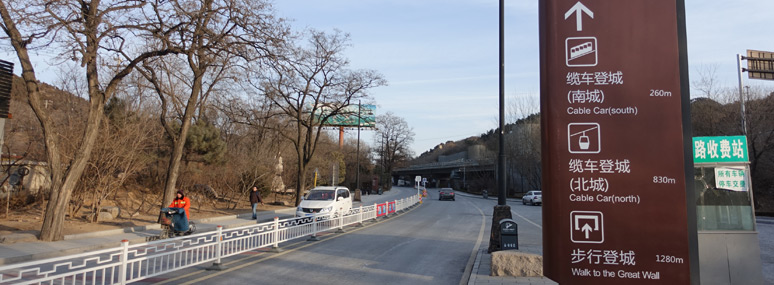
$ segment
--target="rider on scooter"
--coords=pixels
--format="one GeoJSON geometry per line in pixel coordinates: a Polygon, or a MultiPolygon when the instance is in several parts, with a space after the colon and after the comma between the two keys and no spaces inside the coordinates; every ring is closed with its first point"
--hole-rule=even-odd
{"type": "Polygon", "coordinates": [[[190,199],[184,195],[183,190],[177,190],[176,197],[170,205],[166,208],[162,209],[162,213],[163,211],[167,217],[171,217],[172,221],[171,221],[175,231],[178,232],[184,232],[189,230],[189,222],[188,222],[190,215],[190,199]]]}

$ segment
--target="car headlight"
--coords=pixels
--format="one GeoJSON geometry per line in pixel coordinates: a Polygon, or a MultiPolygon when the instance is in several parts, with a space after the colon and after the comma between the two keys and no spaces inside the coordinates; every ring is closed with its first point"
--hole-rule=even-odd
{"type": "Polygon", "coordinates": [[[299,206],[298,208],[297,206],[297,211],[301,212],[302,210],[303,212],[303,208],[299,206]]]}
{"type": "Polygon", "coordinates": [[[332,206],[325,208],[321,209],[320,213],[326,213],[332,211],[333,207],[334,206],[332,206]]]}

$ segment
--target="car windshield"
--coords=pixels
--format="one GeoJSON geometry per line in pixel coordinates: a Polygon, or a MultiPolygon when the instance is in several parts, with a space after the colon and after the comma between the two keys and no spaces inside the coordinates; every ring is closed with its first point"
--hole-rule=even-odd
{"type": "Polygon", "coordinates": [[[335,195],[335,191],[333,190],[314,190],[309,192],[307,196],[306,200],[329,201],[334,200],[335,195]]]}

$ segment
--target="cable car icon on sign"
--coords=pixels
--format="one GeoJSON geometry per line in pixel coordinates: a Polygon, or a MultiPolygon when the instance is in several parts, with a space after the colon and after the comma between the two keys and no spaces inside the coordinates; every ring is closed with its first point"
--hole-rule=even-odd
{"type": "Polygon", "coordinates": [[[595,37],[571,37],[566,39],[565,48],[566,65],[569,67],[581,67],[596,66],[598,57],[597,40],[595,37]]]}
{"type": "Polygon", "coordinates": [[[597,123],[570,123],[568,126],[568,152],[573,153],[585,154],[592,153],[599,153],[601,150],[601,135],[600,125],[597,123]]]}
{"type": "Polygon", "coordinates": [[[585,131],[584,134],[580,137],[579,141],[579,145],[581,150],[588,150],[588,149],[590,145],[589,137],[586,135],[585,136],[585,131]]]}

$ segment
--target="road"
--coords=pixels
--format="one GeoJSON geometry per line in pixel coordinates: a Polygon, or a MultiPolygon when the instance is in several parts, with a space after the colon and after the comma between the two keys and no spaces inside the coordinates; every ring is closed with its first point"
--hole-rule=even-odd
{"type": "MultiPolygon", "coordinates": [[[[208,264],[145,280],[141,283],[194,284],[317,284],[321,283],[344,284],[466,284],[475,254],[479,246],[487,246],[492,211],[497,199],[486,200],[459,192],[455,201],[438,201],[438,189],[430,189],[424,204],[398,216],[367,223],[362,227],[348,227],[345,233],[325,233],[320,235],[320,241],[296,240],[281,244],[282,252],[277,253],[262,249],[238,255],[224,260],[225,269],[221,271],[207,271],[208,264]]],[[[542,218],[541,207],[523,205],[519,202],[509,200],[514,220],[519,224],[519,250],[542,255],[542,218]]],[[[758,227],[765,284],[774,284],[774,218],[759,218],[758,227]]],[[[372,196],[366,201],[377,202],[401,198],[416,193],[412,188],[395,188],[381,196],[372,196]]]]}
{"type": "MultiPolygon", "coordinates": [[[[320,236],[320,241],[297,240],[281,244],[283,252],[277,253],[261,250],[242,254],[223,261],[226,269],[221,271],[206,271],[205,265],[146,280],[149,283],[164,283],[273,284],[302,284],[330,282],[337,284],[361,284],[365,283],[384,284],[455,284],[466,283],[479,244],[486,246],[493,207],[497,201],[493,199],[485,200],[479,197],[457,195],[456,201],[438,201],[438,189],[430,189],[428,198],[424,204],[398,216],[369,223],[360,228],[347,228],[346,233],[328,233],[320,236]]],[[[520,239],[522,250],[535,253],[541,253],[540,227],[541,207],[527,206],[510,202],[521,233],[520,239]]],[[[389,198],[407,196],[417,191],[410,188],[394,188],[385,194],[389,198]]]]}
{"type": "Polygon", "coordinates": [[[761,252],[761,258],[763,275],[765,284],[774,284],[774,218],[768,217],[757,217],[757,228],[761,252]]]}

